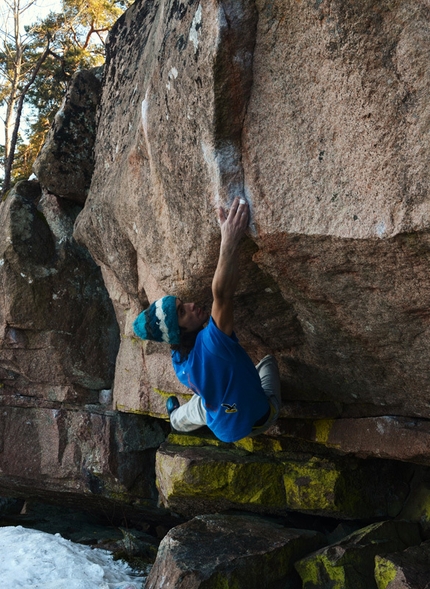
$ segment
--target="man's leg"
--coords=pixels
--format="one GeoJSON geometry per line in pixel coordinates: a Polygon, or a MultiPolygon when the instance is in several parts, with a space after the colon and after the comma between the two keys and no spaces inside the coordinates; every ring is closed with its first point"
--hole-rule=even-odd
{"type": "Polygon", "coordinates": [[[254,429],[250,436],[257,435],[267,430],[277,419],[282,404],[280,386],[280,379],[278,365],[274,356],[268,355],[262,359],[256,367],[259,374],[261,383],[264,391],[271,405],[271,413],[266,423],[259,427],[254,429]]]}
{"type": "Polygon", "coordinates": [[[192,431],[206,425],[206,412],[203,406],[201,397],[195,393],[190,400],[190,401],[182,405],[171,413],[170,418],[170,422],[173,429],[179,432],[185,432],[192,431]]]}

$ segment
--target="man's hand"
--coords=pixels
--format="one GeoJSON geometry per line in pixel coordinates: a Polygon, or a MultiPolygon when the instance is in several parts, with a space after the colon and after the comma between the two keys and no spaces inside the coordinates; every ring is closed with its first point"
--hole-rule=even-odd
{"type": "Polygon", "coordinates": [[[233,298],[238,280],[238,265],[236,249],[247,228],[249,221],[249,207],[244,199],[235,198],[228,214],[220,207],[219,214],[221,229],[221,243],[218,263],[212,283],[213,301],[211,316],[219,329],[230,336],[233,331],[234,322],[233,307],[233,298]]]}
{"type": "Polygon", "coordinates": [[[236,197],[227,216],[224,209],[220,206],[219,213],[219,217],[221,228],[221,236],[222,244],[228,247],[236,248],[240,240],[244,234],[248,226],[249,220],[249,207],[244,199],[236,197]]]}

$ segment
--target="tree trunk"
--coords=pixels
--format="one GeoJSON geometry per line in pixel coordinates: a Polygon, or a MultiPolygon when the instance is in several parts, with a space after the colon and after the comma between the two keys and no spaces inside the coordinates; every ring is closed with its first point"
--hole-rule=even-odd
{"type": "Polygon", "coordinates": [[[4,197],[11,187],[11,176],[18,136],[23,107],[25,98],[30,88],[34,82],[41,66],[50,53],[49,45],[49,41],[45,50],[38,60],[31,72],[30,78],[22,90],[19,97],[16,102],[17,106],[16,107],[15,120],[7,157],[5,157],[4,175],[4,179],[1,196],[4,197]]]}

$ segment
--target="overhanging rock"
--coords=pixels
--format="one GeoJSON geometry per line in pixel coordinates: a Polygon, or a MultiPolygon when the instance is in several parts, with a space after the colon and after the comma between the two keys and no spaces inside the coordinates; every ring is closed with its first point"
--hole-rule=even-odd
{"type": "Polygon", "coordinates": [[[168,292],[209,306],[211,281],[217,258],[219,239],[216,208],[239,193],[251,203],[252,221],[241,259],[241,283],[237,298],[236,328],[240,339],[255,362],[268,353],[275,353],[280,363],[284,401],[337,404],[341,416],[399,415],[430,418],[429,268],[430,256],[428,95],[430,90],[429,17],[426,2],[381,0],[330,2],[280,0],[184,2],[155,0],[134,3],[111,30],[95,148],[95,167],[87,203],[76,224],[75,236],[85,243],[101,267],[117,313],[124,344],[115,378],[115,401],[123,411],[161,412],[156,390],[175,391],[163,388],[170,354],[147,370],[145,350],[130,342],[132,319],[148,302],[168,292]],[[133,390],[127,390],[128,366],[137,365],[133,390]]]}

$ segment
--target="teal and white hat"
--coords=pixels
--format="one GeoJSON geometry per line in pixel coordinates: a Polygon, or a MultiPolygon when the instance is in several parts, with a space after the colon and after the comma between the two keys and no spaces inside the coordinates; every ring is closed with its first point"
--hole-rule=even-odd
{"type": "Polygon", "coordinates": [[[134,333],[140,338],[146,340],[150,340],[172,344],[180,344],[180,332],[177,315],[176,306],[176,296],[166,296],[152,303],[149,307],[138,315],[133,324],[134,333]]]}

